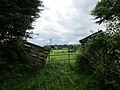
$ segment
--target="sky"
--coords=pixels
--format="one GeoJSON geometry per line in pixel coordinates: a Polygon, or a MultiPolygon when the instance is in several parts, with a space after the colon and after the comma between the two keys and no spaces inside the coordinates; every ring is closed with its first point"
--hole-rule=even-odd
{"type": "Polygon", "coordinates": [[[82,39],[91,34],[98,31],[99,30],[104,28],[104,26],[103,25],[99,25],[95,23],[94,17],[90,15],[90,11],[94,8],[98,0],[43,0],[44,8],[44,12],[43,10],[40,14],[40,16],[33,24],[34,28],[33,33],[34,31],[33,38],[34,39],[28,39],[28,41],[41,46],[48,45],[53,44],[51,45],[72,44],[79,44],[79,40],[82,39]]]}

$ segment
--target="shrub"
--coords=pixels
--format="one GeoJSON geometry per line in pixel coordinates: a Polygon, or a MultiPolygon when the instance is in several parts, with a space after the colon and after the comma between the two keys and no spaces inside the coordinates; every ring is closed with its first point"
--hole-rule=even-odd
{"type": "Polygon", "coordinates": [[[99,85],[100,85],[101,89],[108,90],[119,90],[120,88],[120,57],[120,40],[120,34],[118,33],[111,34],[109,33],[102,33],[90,39],[84,47],[81,47],[84,49],[78,58],[77,61],[78,67],[79,65],[78,70],[81,72],[86,72],[86,74],[92,74],[95,78],[99,85]],[[91,72],[93,73],[88,73],[91,72]]]}
{"type": "Polygon", "coordinates": [[[5,44],[2,44],[1,42],[0,49],[0,80],[3,80],[8,77],[12,75],[10,74],[14,74],[17,73],[15,74],[22,73],[23,73],[27,71],[26,69],[28,68],[27,65],[27,63],[30,58],[28,52],[24,47],[23,45],[18,42],[18,40],[14,40],[9,42],[5,44]]]}
{"type": "Polygon", "coordinates": [[[81,74],[90,74],[91,72],[90,60],[87,58],[84,51],[85,50],[84,47],[82,51],[81,49],[81,54],[77,55],[77,62],[76,60],[77,68],[77,72],[81,74]]]}

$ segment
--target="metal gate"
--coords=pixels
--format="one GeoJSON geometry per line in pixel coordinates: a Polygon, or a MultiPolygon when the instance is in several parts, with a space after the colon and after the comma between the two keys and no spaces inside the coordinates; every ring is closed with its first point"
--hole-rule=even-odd
{"type": "Polygon", "coordinates": [[[48,56],[47,61],[50,62],[58,62],[56,61],[65,62],[70,62],[74,60],[75,61],[76,60],[77,52],[78,51],[74,51],[62,50],[54,50],[53,52],[52,50],[48,56]],[[58,52],[57,53],[57,51],[58,51],[58,52]]]}

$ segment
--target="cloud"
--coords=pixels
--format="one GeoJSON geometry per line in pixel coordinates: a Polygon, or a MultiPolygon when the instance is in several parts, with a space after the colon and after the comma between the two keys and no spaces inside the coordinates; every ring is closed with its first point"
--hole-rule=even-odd
{"type": "Polygon", "coordinates": [[[35,25],[34,33],[39,33],[39,36],[34,36],[32,40],[28,40],[39,45],[46,45],[50,44],[49,38],[50,40],[52,37],[52,44],[72,44],[79,43],[79,40],[92,33],[89,31],[93,30],[95,32],[99,29],[104,27],[102,26],[97,25],[93,22],[96,22],[92,19],[94,18],[90,15],[90,12],[94,7],[97,4],[95,3],[99,0],[44,0],[45,10],[41,13],[41,17],[35,21],[33,25],[35,25]]]}

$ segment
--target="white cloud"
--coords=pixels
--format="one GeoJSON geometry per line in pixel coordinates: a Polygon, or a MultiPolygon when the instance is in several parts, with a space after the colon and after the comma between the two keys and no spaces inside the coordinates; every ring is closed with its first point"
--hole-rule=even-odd
{"type": "Polygon", "coordinates": [[[90,34],[91,34],[90,30],[96,31],[102,27],[104,26],[100,26],[93,23],[96,22],[92,20],[93,18],[90,14],[90,12],[94,7],[96,3],[99,0],[44,0],[45,9],[42,13],[40,18],[36,20],[37,21],[33,24],[35,25],[34,33],[39,33],[39,36],[35,36],[34,35],[33,40],[29,40],[40,45],[44,45],[49,44],[49,39],[52,38],[52,44],[66,44],[79,43],[79,41],[80,39],[85,37],[90,34]]]}

